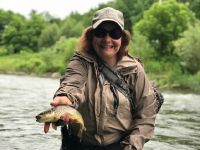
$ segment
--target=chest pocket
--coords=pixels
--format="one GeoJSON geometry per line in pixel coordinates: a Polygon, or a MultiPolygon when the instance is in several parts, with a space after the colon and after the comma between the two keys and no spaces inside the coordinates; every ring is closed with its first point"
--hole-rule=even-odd
{"type": "Polygon", "coordinates": [[[104,83],[102,97],[102,101],[104,102],[106,107],[105,110],[106,115],[111,116],[122,116],[120,117],[127,116],[131,112],[130,109],[130,105],[129,101],[121,92],[117,90],[118,89],[106,81],[104,83]]]}

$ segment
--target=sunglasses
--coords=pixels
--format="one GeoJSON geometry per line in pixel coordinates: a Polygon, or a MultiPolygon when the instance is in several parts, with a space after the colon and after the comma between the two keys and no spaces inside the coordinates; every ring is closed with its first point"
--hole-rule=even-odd
{"type": "Polygon", "coordinates": [[[112,30],[108,31],[105,29],[101,27],[97,27],[99,28],[94,29],[94,35],[98,38],[104,38],[108,33],[111,38],[116,40],[122,37],[122,35],[123,31],[121,29],[117,28],[116,28],[112,30]]]}

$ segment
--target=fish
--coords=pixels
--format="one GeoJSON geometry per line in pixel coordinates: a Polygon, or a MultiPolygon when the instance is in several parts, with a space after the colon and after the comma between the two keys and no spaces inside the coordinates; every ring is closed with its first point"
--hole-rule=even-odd
{"type": "Polygon", "coordinates": [[[42,123],[51,123],[55,124],[57,122],[64,116],[64,117],[67,116],[71,120],[66,124],[69,125],[70,129],[72,129],[72,131],[77,137],[81,139],[82,137],[83,131],[86,131],[86,129],[84,125],[84,121],[82,116],[79,111],[72,107],[68,105],[58,105],[60,106],[53,107],[47,110],[40,113],[35,117],[37,122],[42,123]]]}

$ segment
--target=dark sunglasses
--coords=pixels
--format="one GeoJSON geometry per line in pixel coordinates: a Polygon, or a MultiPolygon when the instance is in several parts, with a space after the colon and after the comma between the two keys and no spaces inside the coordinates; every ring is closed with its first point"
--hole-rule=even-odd
{"type": "Polygon", "coordinates": [[[116,28],[112,30],[108,31],[101,27],[97,27],[99,28],[94,29],[94,35],[98,38],[104,38],[108,33],[109,35],[112,39],[118,40],[116,39],[119,39],[121,36],[122,38],[122,34],[123,32],[120,28],[116,28]]]}

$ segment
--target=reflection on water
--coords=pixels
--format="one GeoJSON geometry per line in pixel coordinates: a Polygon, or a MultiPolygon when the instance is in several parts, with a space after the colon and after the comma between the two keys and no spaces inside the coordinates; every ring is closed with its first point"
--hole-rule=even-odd
{"type": "MultiPolygon", "coordinates": [[[[46,134],[43,133],[43,128],[42,124],[36,122],[34,116],[40,112],[49,108],[49,104],[55,91],[58,87],[59,83],[59,79],[53,79],[33,77],[23,76],[4,75],[0,75],[0,150],[48,150],[50,149],[59,150],[60,146],[60,127],[56,131],[50,128],[50,132],[46,134]]],[[[156,123],[155,135],[153,139],[145,145],[144,150],[199,150],[200,148],[200,95],[188,94],[183,94],[164,92],[165,102],[157,118],[156,123]]]]}

